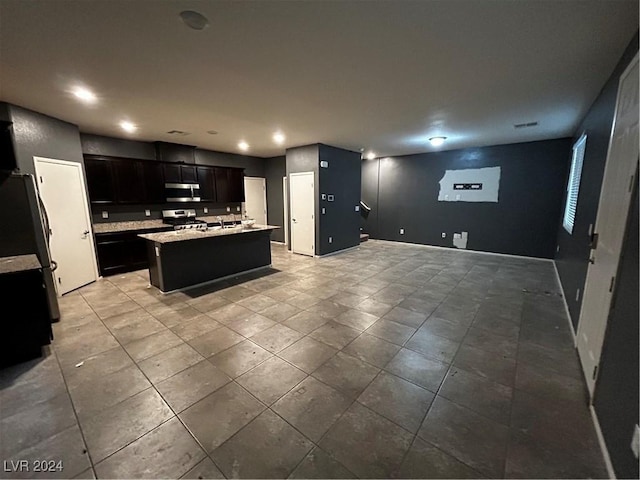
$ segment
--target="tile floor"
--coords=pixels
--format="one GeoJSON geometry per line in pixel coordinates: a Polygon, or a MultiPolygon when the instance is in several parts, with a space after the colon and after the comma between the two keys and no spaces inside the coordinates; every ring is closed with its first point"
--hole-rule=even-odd
{"type": "Polygon", "coordinates": [[[149,285],[146,271],[114,276],[94,283],[61,299],[62,320],[54,326],[55,341],[45,358],[0,371],[0,448],[4,477],[147,478],[597,478],[607,477],[586,403],[586,394],[552,264],[546,262],[369,240],[358,249],[318,260],[287,253],[282,246],[273,245],[273,270],[182,293],[163,295],[149,285]],[[34,472],[35,460],[63,460],[63,471],[34,472]],[[16,470],[17,460],[28,460],[29,472],[16,470]]]}

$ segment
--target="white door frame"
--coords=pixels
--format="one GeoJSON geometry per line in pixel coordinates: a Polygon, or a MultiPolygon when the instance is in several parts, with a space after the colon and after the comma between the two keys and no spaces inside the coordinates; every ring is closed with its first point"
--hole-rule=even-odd
{"type": "Polygon", "coordinates": [[[576,344],[590,397],[593,398],[602,351],[615,285],[615,278],[618,269],[629,212],[632,191],[626,192],[630,181],[628,176],[621,177],[625,170],[615,170],[620,167],[628,170],[631,174],[632,182],[636,181],[634,177],[637,167],[638,157],[620,158],[618,152],[617,129],[621,113],[620,105],[623,87],[623,81],[638,68],[638,53],[620,77],[616,101],[615,113],[611,130],[606,162],[595,227],[596,233],[605,229],[606,215],[605,206],[610,207],[611,192],[622,192],[621,204],[615,206],[622,212],[626,212],[618,235],[609,240],[611,254],[605,254],[605,264],[598,263],[598,247],[590,251],[590,260],[583,294],[580,317],[576,334],[576,344]],[[595,302],[599,305],[595,308],[589,308],[595,306],[589,302],[595,302]],[[612,167],[612,161],[616,161],[616,167],[612,167]],[[609,285],[610,273],[612,275],[610,288],[609,285]],[[617,177],[609,177],[617,173],[617,177]]]}
{"type": "Polygon", "coordinates": [[[288,190],[288,179],[285,175],[282,180],[283,182],[283,207],[284,213],[283,220],[284,226],[284,242],[288,249],[290,247],[289,234],[289,213],[288,190]]]}
{"type": "Polygon", "coordinates": [[[83,209],[88,227],[90,245],[93,253],[92,258],[92,267],[95,279],[100,278],[97,263],[95,241],[94,243],[93,226],[89,210],[89,205],[87,193],[86,177],[83,164],[79,162],[74,162],[65,160],[53,159],[45,157],[33,156],[36,177],[37,175],[36,183],[38,186],[38,180],[39,176],[38,169],[39,162],[50,163],[77,168],[79,171],[79,175],[82,186],[81,191],[83,203],[83,209]]]}
{"type": "MultiPolygon", "coordinates": [[[[304,252],[296,252],[294,249],[293,232],[293,228],[291,225],[291,249],[292,253],[297,253],[305,255],[315,256],[316,249],[315,232],[315,213],[316,191],[316,183],[315,174],[314,171],[291,173],[289,173],[289,180],[291,180],[291,177],[306,176],[310,175],[313,180],[313,210],[311,226],[312,226],[312,235],[314,247],[313,246],[313,251],[311,254],[304,252]]],[[[292,201],[294,199],[289,199],[292,201]]],[[[290,187],[289,192],[290,194],[290,187]]]]}
{"type": "MultiPolygon", "coordinates": [[[[250,182],[257,180],[261,181],[262,190],[263,194],[264,214],[265,226],[268,222],[267,213],[267,206],[266,183],[266,179],[263,177],[249,177],[245,176],[244,179],[245,183],[247,180],[250,182]]],[[[245,206],[244,210],[246,213],[246,182],[245,185],[245,206]]]]}

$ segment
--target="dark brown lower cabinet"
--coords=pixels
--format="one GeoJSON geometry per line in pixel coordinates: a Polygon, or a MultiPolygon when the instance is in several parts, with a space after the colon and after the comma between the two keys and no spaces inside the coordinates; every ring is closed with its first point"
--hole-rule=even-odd
{"type": "Polygon", "coordinates": [[[163,231],[171,231],[171,226],[164,229],[142,230],[112,233],[96,234],[96,245],[100,276],[106,276],[128,272],[148,268],[148,264],[145,240],[138,237],[138,234],[145,233],[163,231]]]}

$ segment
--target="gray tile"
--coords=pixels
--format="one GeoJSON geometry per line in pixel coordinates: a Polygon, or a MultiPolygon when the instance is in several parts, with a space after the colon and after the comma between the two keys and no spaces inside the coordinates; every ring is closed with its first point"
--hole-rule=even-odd
{"type": "Polygon", "coordinates": [[[157,389],[166,401],[175,412],[180,412],[196,402],[230,382],[232,380],[225,373],[213,366],[209,361],[204,360],[155,385],[157,389]]]}
{"type": "Polygon", "coordinates": [[[230,383],[196,403],[179,414],[180,418],[207,451],[211,452],[222,444],[264,410],[265,408],[261,403],[243,389],[234,383],[230,383]]]}
{"type": "Polygon", "coordinates": [[[209,457],[207,457],[182,476],[181,479],[224,479],[226,478],[218,468],[209,457]]]}
{"type": "Polygon", "coordinates": [[[344,312],[335,318],[335,322],[339,323],[357,330],[362,331],[366,330],[378,320],[378,317],[358,310],[349,309],[344,312]]]}
{"type": "Polygon", "coordinates": [[[355,478],[357,477],[336,460],[330,456],[320,448],[316,447],[308,454],[289,477],[292,479],[338,479],[355,478]]]}
{"type": "MultiPolygon", "coordinates": [[[[403,301],[399,303],[397,308],[408,310],[420,315],[413,318],[412,323],[405,323],[412,326],[418,326],[417,322],[420,317],[424,320],[428,316],[437,308],[440,303],[440,300],[429,300],[412,296],[411,296],[404,299],[403,301]]],[[[406,319],[410,319],[407,315],[406,319]]],[[[406,322],[399,322],[402,323],[406,322]]]]}
{"type": "Polygon", "coordinates": [[[307,336],[299,340],[282,351],[278,355],[307,373],[311,373],[335,354],[338,350],[326,344],[307,336]]]}
{"type": "Polygon", "coordinates": [[[484,350],[485,351],[509,357],[515,359],[517,350],[517,338],[515,339],[496,334],[492,332],[471,326],[463,342],[466,345],[484,350]]]}
{"type": "Polygon", "coordinates": [[[311,440],[317,442],[350,405],[353,401],[336,390],[320,382],[312,377],[308,377],[273,405],[272,409],[311,440]]]}
{"type": "Polygon", "coordinates": [[[102,377],[97,377],[93,378],[89,381],[81,383],[77,387],[70,389],[70,394],[73,401],[76,412],[81,420],[120,402],[152,386],[137,366],[131,366],[114,372],[102,377]]]}
{"type": "Polygon", "coordinates": [[[451,363],[457,351],[460,343],[432,334],[428,330],[419,329],[406,344],[406,348],[416,351],[424,355],[444,363],[451,363]]]}
{"type": "Polygon", "coordinates": [[[331,321],[312,332],[309,336],[315,339],[335,348],[340,349],[344,347],[354,339],[360,335],[360,331],[354,329],[331,321]]]}
{"type": "Polygon", "coordinates": [[[371,298],[368,298],[353,308],[376,316],[381,317],[393,308],[393,306],[388,304],[383,303],[375,300],[371,298]]]}
{"type": "Polygon", "coordinates": [[[306,293],[299,293],[299,294],[291,297],[286,300],[286,302],[297,307],[301,309],[306,309],[322,301],[317,297],[310,295],[306,293]]]}
{"type": "Polygon", "coordinates": [[[476,328],[486,330],[491,332],[494,334],[504,336],[517,342],[520,330],[520,324],[515,322],[498,317],[490,316],[484,316],[476,315],[472,326],[476,328]]]}
{"type": "Polygon", "coordinates": [[[311,449],[313,444],[271,411],[267,410],[260,415],[236,435],[212,452],[212,457],[227,477],[232,478],[286,478],[311,449]]]}
{"type": "Polygon", "coordinates": [[[6,458],[39,443],[60,432],[76,424],[71,402],[67,393],[63,392],[48,401],[27,409],[8,417],[4,418],[0,421],[0,431],[4,440],[6,435],[11,434],[11,442],[4,441],[0,443],[0,456],[6,458]]]}
{"type": "Polygon", "coordinates": [[[386,419],[355,402],[320,442],[319,446],[360,478],[395,478],[399,476],[399,469],[404,456],[411,444],[413,435],[386,419]]]}
{"type": "Polygon", "coordinates": [[[307,311],[303,311],[290,317],[286,320],[282,322],[282,324],[304,334],[307,334],[318,328],[328,322],[328,320],[317,313],[307,311]]]}
{"type": "Polygon", "coordinates": [[[179,303],[171,306],[163,306],[163,308],[153,311],[148,308],[147,309],[153,316],[167,327],[171,327],[193,319],[203,313],[192,306],[185,303],[179,303]]]}
{"type": "Polygon", "coordinates": [[[517,359],[519,364],[525,364],[540,370],[548,370],[560,375],[568,376],[577,379],[582,379],[583,375],[576,349],[570,344],[564,349],[553,349],[526,342],[520,342],[518,345],[518,352],[517,359]]]}
{"type": "Polygon", "coordinates": [[[112,333],[121,344],[125,344],[152,334],[167,329],[164,325],[150,315],[149,315],[134,322],[115,327],[110,327],[112,333]]]}
{"type": "Polygon", "coordinates": [[[363,333],[346,347],[343,350],[343,352],[369,363],[377,367],[382,368],[394,357],[401,347],[369,334],[363,333]]]}
{"type": "Polygon", "coordinates": [[[416,438],[402,464],[399,477],[404,478],[427,479],[460,479],[467,478],[471,479],[482,478],[481,474],[443,451],[417,437],[416,438]]]}
{"type": "Polygon", "coordinates": [[[246,340],[237,344],[232,347],[209,358],[209,361],[215,366],[232,378],[239,376],[268,359],[272,354],[249,340],[246,340]]]}
{"type": "Polygon", "coordinates": [[[288,287],[279,287],[263,292],[263,294],[281,302],[286,302],[290,298],[294,297],[302,292],[301,290],[297,290],[291,287],[287,286],[288,287]]]}
{"type": "Polygon", "coordinates": [[[187,344],[182,344],[140,362],[139,367],[153,384],[159,382],[201,361],[203,358],[199,353],[187,344]]]}
{"type": "Polygon", "coordinates": [[[411,327],[394,322],[381,319],[373,325],[367,330],[367,333],[378,337],[400,346],[401,346],[415,333],[416,329],[411,327]]]}
{"type": "Polygon", "coordinates": [[[442,363],[426,357],[416,352],[402,348],[390,362],[385,366],[385,370],[412,382],[433,392],[437,392],[444,378],[448,368],[448,365],[442,363]]]}
{"type": "Polygon", "coordinates": [[[183,343],[182,339],[170,330],[165,329],[140,339],[130,342],[124,347],[134,361],[138,362],[150,357],[170,348],[174,347],[183,343]]]}
{"type": "Polygon", "coordinates": [[[63,370],[66,382],[69,389],[75,388],[86,382],[90,382],[96,378],[100,378],[128,367],[134,366],[134,362],[123,348],[119,346],[114,348],[83,359],[80,366],[70,365],[63,370]]]}
{"type": "Polygon", "coordinates": [[[270,328],[252,336],[251,340],[260,345],[271,352],[276,353],[282,350],[302,337],[304,335],[281,324],[276,324],[270,328]]]}
{"type": "Polygon", "coordinates": [[[260,312],[268,308],[280,304],[277,300],[262,294],[259,294],[243,299],[236,303],[247,308],[255,312],[260,312]]]}
{"type": "Polygon", "coordinates": [[[249,337],[269,328],[277,323],[257,313],[245,319],[239,319],[228,322],[226,326],[231,329],[244,336],[249,337]]]}
{"type": "Polygon", "coordinates": [[[230,347],[244,340],[244,337],[226,327],[221,327],[189,340],[189,344],[204,357],[209,357],[230,347]]]}
{"type": "Polygon", "coordinates": [[[465,407],[490,419],[508,426],[511,408],[512,392],[511,388],[455,367],[453,367],[449,372],[439,393],[440,396],[465,407]]]}
{"type": "Polygon", "coordinates": [[[264,403],[270,405],[290,390],[307,376],[304,372],[277,357],[272,357],[235,380],[253,395],[264,403]]]}
{"type": "Polygon", "coordinates": [[[467,371],[510,387],[514,387],[516,364],[515,360],[507,356],[492,353],[463,344],[459,349],[453,362],[453,366],[461,368],[467,371]]]}
{"type": "Polygon", "coordinates": [[[251,297],[256,295],[256,292],[240,285],[236,285],[222,290],[217,294],[233,302],[238,302],[244,299],[247,299],[251,297]]]}
{"type": "Polygon", "coordinates": [[[347,307],[345,306],[329,300],[323,300],[318,303],[306,309],[309,311],[316,313],[329,320],[332,320],[347,310],[347,307]]]}
{"type": "Polygon", "coordinates": [[[424,422],[418,433],[421,438],[453,456],[467,465],[479,471],[490,478],[502,477],[508,439],[509,434],[508,427],[492,421],[465,408],[457,405],[441,397],[437,397],[424,422]]]}
{"type": "Polygon", "coordinates": [[[80,474],[91,466],[89,457],[86,452],[85,445],[79,428],[76,424],[24,449],[12,455],[3,455],[3,470],[0,477],[5,478],[71,478],[80,474]],[[20,461],[28,462],[29,471],[20,471],[20,461]],[[37,472],[33,469],[37,463],[42,467],[43,461],[46,468],[37,472]]]}
{"type": "Polygon", "coordinates": [[[342,292],[337,293],[330,297],[329,298],[330,301],[343,305],[347,307],[354,308],[365,300],[367,296],[346,292],[342,291],[342,292]]]}
{"type": "Polygon", "coordinates": [[[335,388],[348,397],[354,399],[360,394],[375,377],[380,370],[354,357],[339,352],[319,368],[313,372],[313,376],[317,379],[335,388]]]}
{"type": "Polygon", "coordinates": [[[358,401],[377,413],[382,415],[400,426],[413,433],[417,432],[427,411],[433,400],[434,394],[418,386],[389,373],[381,372],[359,397],[358,401]]]}
{"type": "Polygon", "coordinates": [[[287,303],[278,303],[261,311],[260,314],[278,323],[283,322],[292,316],[301,311],[298,307],[291,305],[287,303]]]}
{"type": "Polygon", "coordinates": [[[255,313],[253,311],[238,304],[232,303],[208,312],[208,315],[222,324],[226,324],[234,320],[246,319],[255,313]]]}
{"type": "Polygon", "coordinates": [[[202,314],[186,322],[184,322],[171,328],[172,331],[185,341],[189,341],[206,333],[222,327],[223,326],[219,322],[207,315],[202,314]]]}
{"type": "Polygon", "coordinates": [[[518,364],[516,376],[515,388],[521,390],[534,394],[539,397],[560,400],[572,401],[578,403],[587,401],[588,395],[584,381],[529,366],[525,364],[518,364]]]}
{"type": "Polygon", "coordinates": [[[172,417],[173,413],[160,396],[152,387],[126,399],[120,403],[102,411],[82,422],[83,431],[93,463],[97,463],[166,421],[172,417]]]}
{"type": "Polygon", "coordinates": [[[95,466],[96,473],[99,478],[179,478],[207,456],[178,419],[174,418],[163,424],[95,466]]]}
{"type": "Polygon", "coordinates": [[[431,334],[446,338],[453,341],[458,342],[462,341],[467,332],[469,327],[463,324],[453,323],[446,320],[431,316],[427,320],[421,328],[421,330],[425,331],[431,334]]]}
{"type": "Polygon", "coordinates": [[[419,328],[426,319],[428,315],[426,314],[410,310],[399,306],[400,307],[395,307],[382,317],[385,320],[394,321],[394,322],[409,326],[415,328],[419,328]]]}

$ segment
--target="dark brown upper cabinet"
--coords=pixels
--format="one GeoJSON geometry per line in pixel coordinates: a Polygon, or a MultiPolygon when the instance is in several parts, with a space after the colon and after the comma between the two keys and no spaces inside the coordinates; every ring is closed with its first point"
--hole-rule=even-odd
{"type": "Polygon", "coordinates": [[[84,162],[87,181],[87,186],[91,204],[109,204],[116,203],[116,193],[113,163],[108,158],[104,157],[85,156],[84,162]]]}
{"type": "Polygon", "coordinates": [[[123,158],[120,158],[111,160],[115,177],[115,189],[116,193],[115,197],[117,202],[123,204],[137,204],[144,203],[146,199],[145,190],[145,181],[142,161],[123,158]]]}
{"type": "Polygon", "coordinates": [[[228,169],[229,193],[229,202],[236,203],[245,202],[244,185],[244,173],[243,169],[233,168],[228,169]]]}
{"type": "Polygon", "coordinates": [[[215,175],[216,199],[216,202],[221,203],[226,203],[230,202],[229,197],[229,188],[228,169],[225,167],[214,167],[215,175]]]}
{"type": "Polygon", "coordinates": [[[198,179],[196,167],[192,165],[187,165],[167,163],[163,163],[164,173],[164,178],[166,183],[198,183],[198,179]]]}
{"type": "Polygon", "coordinates": [[[200,187],[200,193],[201,201],[205,201],[216,202],[216,190],[214,168],[212,167],[200,166],[196,167],[197,171],[197,176],[200,187]]]}
{"type": "Polygon", "coordinates": [[[165,182],[163,172],[163,167],[161,163],[154,161],[142,161],[142,166],[145,189],[145,203],[154,204],[161,204],[165,203],[166,199],[164,184],[165,182]]]}

